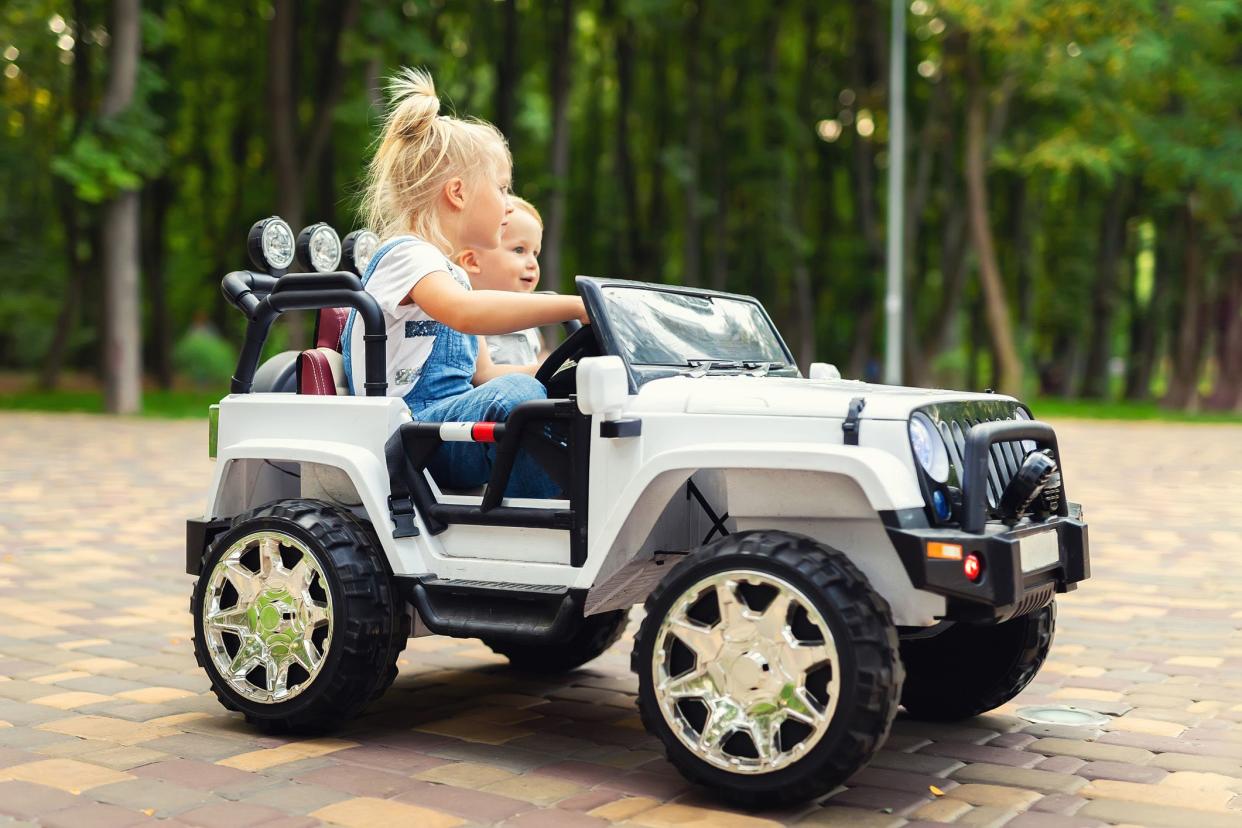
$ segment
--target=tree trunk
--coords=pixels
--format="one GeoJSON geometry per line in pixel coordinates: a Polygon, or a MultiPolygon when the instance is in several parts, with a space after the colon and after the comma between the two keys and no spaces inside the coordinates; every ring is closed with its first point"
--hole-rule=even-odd
{"type": "Polygon", "coordinates": [[[1119,268],[1125,247],[1125,235],[1129,198],[1129,183],[1125,180],[1118,180],[1107,198],[1101,222],[1097,254],[1096,275],[1097,279],[1093,295],[1088,348],[1081,395],[1088,398],[1103,399],[1110,396],[1110,367],[1113,321],[1118,298],[1119,268]]]}
{"type": "Polygon", "coordinates": [[[976,58],[968,62],[968,101],[966,125],[965,172],[967,192],[967,207],[971,236],[976,255],[985,306],[987,323],[997,364],[999,388],[1003,393],[1018,395],[1022,393],[1023,369],[1015,345],[1004,284],[997,259],[989,218],[986,173],[985,93],[976,58]]]}
{"type": "MultiPolygon", "coordinates": [[[[56,387],[70,347],[70,340],[76,328],[88,271],[93,272],[94,246],[93,229],[84,227],[80,206],[69,184],[57,176],[53,183],[54,194],[64,227],[67,279],[61,305],[53,330],[52,339],[40,373],[39,387],[47,391],[56,387]],[[93,249],[84,262],[78,252],[85,243],[93,249]]],[[[90,113],[91,48],[83,37],[74,39],[71,101],[72,124],[70,141],[78,137],[90,113]]],[[[85,0],[74,0],[74,23],[81,30],[89,26],[85,0]]]]}
{"type": "MultiPolygon", "coordinates": [[[[123,191],[105,205],[103,223],[103,265],[107,327],[104,350],[105,368],[105,408],[109,413],[132,414],[141,409],[141,325],[138,264],[139,196],[136,191],[123,191]]],[[[99,112],[104,119],[117,117],[132,105],[136,84],[141,49],[139,0],[113,0],[112,42],[108,81],[99,112]]]]}
{"type": "Polygon", "coordinates": [[[552,112],[552,127],[550,169],[553,187],[550,193],[542,252],[543,272],[557,285],[563,284],[562,252],[567,215],[570,169],[570,136],[569,103],[574,21],[573,0],[559,0],[552,53],[551,82],[552,112]]]}
{"type": "Polygon", "coordinates": [[[147,222],[142,240],[144,277],[150,302],[151,342],[148,352],[156,380],[162,389],[171,389],[173,379],[171,357],[172,343],[166,285],[165,231],[167,214],[173,198],[173,187],[170,179],[165,175],[148,184],[146,203],[147,222]]]}
{"type": "Polygon", "coordinates": [[[1204,291],[1204,263],[1200,228],[1189,203],[1182,208],[1184,228],[1184,261],[1182,270],[1181,305],[1177,327],[1172,340],[1172,364],[1167,393],[1163,402],[1168,407],[1176,409],[1190,409],[1197,401],[1197,390],[1206,334],[1201,304],[1204,291]]]}
{"type": "MultiPolygon", "coordinates": [[[[870,141],[856,133],[851,135],[852,187],[856,200],[856,213],[864,251],[860,273],[862,289],[856,300],[859,311],[854,337],[854,345],[849,361],[849,376],[863,378],[873,352],[873,341],[877,314],[875,285],[881,284],[884,271],[884,249],[877,214],[874,149],[870,141]]],[[[878,51],[867,47],[866,38],[870,37],[873,44],[877,42],[875,34],[880,25],[872,3],[855,4],[855,21],[854,44],[851,51],[850,81],[853,88],[861,92],[870,88],[882,78],[881,67],[886,65],[878,51]]]]}
{"type": "Polygon", "coordinates": [[[503,0],[503,25],[501,34],[502,40],[496,65],[496,83],[495,96],[496,126],[506,136],[512,152],[515,138],[514,123],[516,108],[516,93],[518,77],[518,52],[519,30],[516,0],[503,0]]]}
{"type": "Polygon", "coordinates": [[[685,122],[686,168],[682,191],[683,197],[684,223],[681,276],[684,284],[695,287],[700,284],[701,239],[700,202],[700,159],[702,139],[701,118],[699,102],[701,79],[700,42],[703,9],[702,2],[694,2],[686,28],[684,48],[686,117],[685,122]]]}
{"type": "Polygon", "coordinates": [[[1131,275],[1131,317],[1125,398],[1132,401],[1147,401],[1151,395],[1151,380],[1164,317],[1167,313],[1167,296],[1176,232],[1176,221],[1163,221],[1164,216],[1158,214],[1152,217],[1155,228],[1155,249],[1152,291],[1145,308],[1140,306],[1137,294],[1137,268],[1131,275]]]}
{"type": "Polygon", "coordinates": [[[615,55],[617,70],[617,90],[616,152],[617,176],[621,185],[626,226],[622,238],[622,266],[626,276],[632,278],[645,267],[643,223],[640,208],[636,172],[632,158],[631,133],[631,113],[633,93],[633,26],[623,14],[612,16],[615,32],[615,55]]]}
{"type": "Polygon", "coordinates": [[[1217,378],[1213,392],[1207,402],[1209,408],[1222,411],[1233,411],[1242,406],[1242,251],[1236,250],[1230,254],[1226,271],[1222,276],[1221,297],[1217,307],[1216,357],[1218,366],[1217,378]]]}
{"type": "Polygon", "coordinates": [[[273,0],[273,16],[271,21],[268,52],[268,111],[271,122],[271,155],[276,181],[277,214],[290,224],[296,234],[301,226],[304,209],[301,181],[299,174],[301,165],[297,134],[298,128],[294,76],[296,23],[294,18],[296,5],[293,0],[273,0]]]}

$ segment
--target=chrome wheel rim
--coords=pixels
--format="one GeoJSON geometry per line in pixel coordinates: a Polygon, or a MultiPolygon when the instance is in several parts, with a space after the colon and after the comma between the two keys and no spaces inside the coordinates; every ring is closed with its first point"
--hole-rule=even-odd
{"type": "Polygon", "coordinates": [[[207,647],[217,671],[234,691],[251,701],[273,704],[295,698],[313,683],[327,656],[333,630],[330,588],[323,570],[305,544],[289,535],[278,531],[262,531],[246,535],[230,546],[217,562],[210,575],[203,603],[202,624],[207,647]]]}
{"type": "Polygon", "coordinates": [[[662,620],[656,636],[652,665],[655,697],[667,724],[685,747],[708,764],[734,773],[759,774],[774,772],[797,762],[823,738],[836,709],[840,683],[837,648],[825,618],[803,592],[777,576],[753,570],[733,570],[707,576],[682,593],[662,620]]]}

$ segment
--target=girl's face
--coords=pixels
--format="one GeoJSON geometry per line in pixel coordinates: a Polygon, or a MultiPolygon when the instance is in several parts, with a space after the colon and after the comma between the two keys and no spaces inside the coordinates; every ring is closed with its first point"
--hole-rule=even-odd
{"type": "Polygon", "coordinates": [[[502,233],[500,246],[493,250],[478,250],[471,260],[475,267],[467,267],[473,284],[476,289],[528,292],[534,291],[539,282],[540,272],[538,257],[540,251],[543,231],[537,220],[524,210],[515,210],[509,216],[502,233]]]}
{"type": "Polygon", "coordinates": [[[507,167],[490,174],[480,174],[473,187],[462,215],[460,246],[482,250],[492,250],[500,245],[502,232],[513,209],[509,199],[511,172],[507,167]]]}

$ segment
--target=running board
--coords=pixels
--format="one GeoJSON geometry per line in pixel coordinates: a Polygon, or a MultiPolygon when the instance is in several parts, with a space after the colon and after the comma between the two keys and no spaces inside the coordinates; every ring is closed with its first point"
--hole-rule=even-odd
{"type": "Polygon", "coordinates": [[[582,620],[582,605],[585,591],[557,585],[529,585],[500,582],[440,579],[433,576],[396,578],[400,588],[430,632],[455,637],[476,637],[496,641],[549,644],[559,643],[569,638],[582,620]]]}

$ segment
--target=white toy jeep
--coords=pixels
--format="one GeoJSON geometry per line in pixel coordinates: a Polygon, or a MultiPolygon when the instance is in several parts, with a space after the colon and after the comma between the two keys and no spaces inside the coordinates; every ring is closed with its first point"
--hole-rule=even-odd
{"type": "MultiPolygon", "coordinates": [[[[685,776],[738,803],[756,805],[814,797],[843,782],[881,746],[900,704],[915,718],[960,719],[994,708],[1018,694],[1041,666],[1053,637],[1055,598],[1089,576],[1087,534],[1078,506],[1066,501],[1055,433],[1017,400],[1001,395],[880,386],[845,380],[821,363],[805,378],[766,312],[754,298],[691,288],[577,277],[592,323],[569,335],[537,372],[549,399],[520,405],[506,423],[415,422],[400,399],[385,396],[384,325],[379,308],[354,273],[268,274],[242,271],[225,277],[224,293],[251,321],[231,391],[213,412],[212,453],[217,459],[204,518],[188,521],[186,570],[197,577],[192,600],[196,654],[222,703],[263,727],[318,730],[357,712],[394,681],[396,660],[410,634],[478,637],[522,670],[567,671],[599,655],[621,636],[632,604],[646,604],[632,655],[642,720],[685,776]],[[288,309],[353,308],[366,330],[366,396],[347,396],[337,347],[342,312],[321,311],[317,348],[263,369],[268,381],[300,393],[256,392],[251,383],[272,320],[288,309]],[[424,469],[440,444],[461,439],[496,443],[490,480],[481,492],[447,492],[424,469]],[[555,500],[508,499],[501,496],[517,452],[529,451],[564,492],[555,500]]],[[[276,273],[294,241],[288,226],[274,218],[256,226],[257,248],[276,273]]],[[[325,240],[319,270],[336,270],[335,249],[325,240]]]]}

